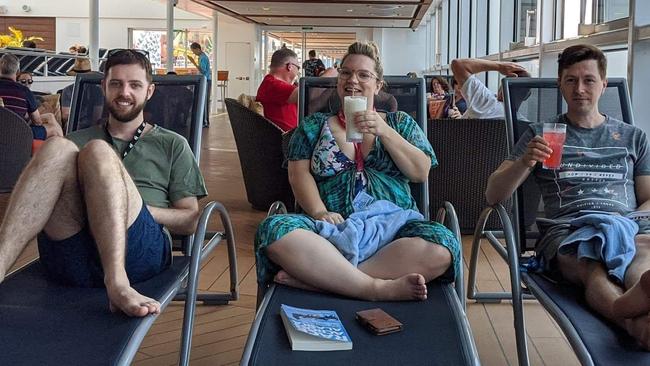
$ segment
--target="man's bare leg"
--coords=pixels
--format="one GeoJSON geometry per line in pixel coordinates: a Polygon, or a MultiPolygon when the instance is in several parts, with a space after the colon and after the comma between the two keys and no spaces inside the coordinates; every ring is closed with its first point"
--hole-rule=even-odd
{"type": "Polygon", "coordinates": [[[137,189],[114,150],[106,142],[99,140],[92,140],[79,152],[78,167],[79,177],[85,200],[89,225],[95,239],[104,272],[104,279],[111,310],[120,310],[130,316],[143,316],[160,311],[160,304],[156,301],[140,294],[131,287],[125,268],[126,245],[128,228],[136,219],[142,207],[142,200],[137,189]]]}
{"type": "Polygon", "coordinates": [[[76,163],[78,149],[73,143],[65,139],[56,137],[48,140],[31,160],[24,170],[14,188],[0,229],[0,283],[4,279],[5,275],[27,244],[31,240],[47,225],[51,217],[55,217],[56,222],[48,225],[56,228],[58,235],[62,238],[66,238],[80,231],[83,223],[77,220],[68,220],[69,217],[83,217],[83,210],[79,202],[79,195],[77,186],[76,163]],[[65,209],[55,209],[64,200],[65,209]],[[69,198],[70,192],[74,192],[75,197],[69,198]]]}
{"type": "Polygon", "coordinates": [[[614,310],[617,315],[621,317],[630,318],[646,315],[650,312],[650,235],[637,235],[635,239],[637,252],[632,262],[626,271],[625,284],[628,289],[614,304],[614,310]]]}
{"type": "Polygon", "coordinates": [[[585,295],[586,300],[590,307],[603,316],[621,327],[625,329],[626,325],[624,319],[615,315],[613,311],[613,305],[616,299],[622,295],[623,289],[611,281],[608,277],[607,271],[602,263],[590,260],[578,260],[575,255],[559,255],[556,257],[558,266],[564,278],[573,283],[584,287],[585,295]]]}

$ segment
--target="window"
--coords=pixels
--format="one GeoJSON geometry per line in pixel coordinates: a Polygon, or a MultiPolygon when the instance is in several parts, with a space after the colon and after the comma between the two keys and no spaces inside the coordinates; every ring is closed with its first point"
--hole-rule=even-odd
{"type": "Polygon", "coordinates": [[[618,19],[628,17],[629,15],[629,0],[592,0],[586,2],[592,2],[594,11],[596,16],[596,23],[602,23],[607,22],[618,19]]]}
{"type": "Polygon", "coordinates": [[[578,36],[578,26],[581,21],[580,4],[582,2],[578,1],[564,0],[564,6],[562,27],[563,27],[562,37],[564,39],[578,36]]]}
{"type": "MultiPolygon", "coordinates": [[[[185,29],[187,30],[174,30],[173,48],[174,68],[179,74],[192,73],[196,73],[196,69],[188,59],[187,55],[193,56],[188,46],[193,42],[197,42],[202,46],[202,50],[211,58],[212,48],[211,34],[206,32],[198,32],[185,29]]],[[[152,67],[158,74],[164,74],[167,60],[167,35],[166,31],[160,30],[136,29],[130,29],[131,36],[130,47],[149,51],[152,67]]]]}
{"type": "Polygon", "coordinates": [[[516,41],[523,42],[527,45],[532,45],[537,43],[537,0],[519,0],[517,3],[517,37],[516,41]]]}

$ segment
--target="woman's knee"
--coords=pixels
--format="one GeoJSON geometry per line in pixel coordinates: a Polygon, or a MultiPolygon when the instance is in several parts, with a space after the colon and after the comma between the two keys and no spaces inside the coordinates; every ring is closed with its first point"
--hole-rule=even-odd
{"type": "Polygon", "coordinates": [[[442,245],[435,243],[429,243],[428,252],[429,250],[429,267],[430,271],[438,273],[442,270],[441,274],[452,264],[453,260],[452,254],[447,248],[442,245]]]}

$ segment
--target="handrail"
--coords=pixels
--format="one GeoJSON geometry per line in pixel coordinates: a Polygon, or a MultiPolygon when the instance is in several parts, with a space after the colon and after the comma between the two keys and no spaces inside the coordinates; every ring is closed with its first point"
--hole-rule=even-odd
{"type": "MultiPolygon", "coordinates": [[[[39,70],[39,73],[42,69],[43,76],[62,76],[60,75],[50,75],[48,68],[48,62],[52,59],[56,58],[69,60],[67,59],[87,58],[87,55],[79,55],[67,53],[58,53],[51,50],[31,49],[21,48],[5,47],[0,49],[0,55],[5,53],[9,53],[18,56],[28,56],[43,57],[46,59],[34,69],[34,71],[39,70]]],[[[106,60],[106,58],[100,58],[99,60],[100,62],[106,60]]]]}

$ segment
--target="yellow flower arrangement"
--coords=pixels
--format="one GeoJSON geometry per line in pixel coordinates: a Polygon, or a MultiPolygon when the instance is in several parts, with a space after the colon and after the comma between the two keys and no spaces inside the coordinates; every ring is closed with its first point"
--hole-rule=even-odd
{"type": "Polygon", "coordinates": [[[17,29],[12,27],[7,27],[12,34],[0,34],[0,47],[22,47],[23,41],[43,41],[43,38],[35,36],[31,36],[26,38],[23,36],[23,32],[17,29]]]}

